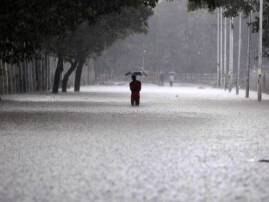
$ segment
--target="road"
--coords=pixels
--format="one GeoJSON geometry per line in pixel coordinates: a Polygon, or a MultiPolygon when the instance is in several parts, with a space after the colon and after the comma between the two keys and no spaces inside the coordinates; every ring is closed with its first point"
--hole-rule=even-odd
{"type": "Polygon", "coordinates": [[[269,160],[269,126],[268,122],[269,112],[269,97],[265,95],[263,103],[258,103],[255,97],[248,100],[221,90],[207,87],[185,86],[171,88],[148,85],[144,86],[142,94],[142,103],[140,107],[130,107],[128,86],[96,86],[83,88],[81,93],[70,93],[56,96],[48,94],[14,95],[4,96],[0,106],[0,202],[17,201],[21,202],[37,201],[52,202],[56,201],[127,202],[135,202],[144,201],[148,202],[225,201],[269,201],[269,164],[258,162],[262,159],[269,160]]]}

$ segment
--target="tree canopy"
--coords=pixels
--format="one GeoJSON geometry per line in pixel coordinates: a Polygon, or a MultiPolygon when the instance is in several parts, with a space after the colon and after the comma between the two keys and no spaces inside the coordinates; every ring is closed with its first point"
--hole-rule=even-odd
{"type": "MultiPolygon", "coordinates": [[[[89,26],[87,23],[82,23],[76,31],[71,33],[60,43],[50,43],[54,50],[56,55],[60,45],[61,54],[65,60],[71,63],[69,70],[65,73],[63,82],[62,89],[65,93],[69,75],[70,76],[73,71],[77,70],[78,73],[76,78],[79,79],[81,73],[80,69],[85,61],[87,57],[95,57],[101,55],[103,51],[113,44],[117,39],[123,39],[131,34],[136,33],[145,33],[147,30],[147,24],[146,22],[149,16],[153,14],[153,11],[149,8],[140,6],[136,8],[130,7],[123,7],[120,13],[113,13],[105,15],[101,17],[93,24],[89,26]]],[[[79,86],[77,83],[77,89],[79,86]]]]}
{"type": "MultiPolygon", "coordinates": [[[[203,8],[207,9],[210,11],[212,11],[219,7],[223,7],[224,9],[224,15],[228,17],[233,15],[233,17],[237,16],[239,11],[244,11],[247,15],[251,10],[255,12],[259,10],[259,1],[257,0],[203,0],[189,0],[188,3],[188,8],[191,12],[192,11],[203,8]]],[[[263,48],[264,46],[263,52],[264,56],[269,56],[269,36],[268,38],[269,30],[269,0],[264,0],[264,8],[263,13],[264,17],[263,24],[263,48]]],[[[256,15],[255,19],[252,24],[253,28],[253,32],[258,32],[259,28],[259,19],[256,15]]]]}
{"type": "Polygon", "coordinates": [[[6,62],[13,63],[28,59],[30,59],[41,52],[43,42],[51,39],[52,38],[65,38],[67,33],[76,30],[80,24],[86,21],[90,24],[93,24],[100,16],[115,12],[120,12],[122,7],[137,7],[141,6],[148,7],[152,7],[156,6],[158,0],[119,0],[115,1],[107,0],[45,0],[41,1],[31,0],[1,0],[0,15],[0,59],[6,62]]]}
{"type": "Polygon", "coordinates": [[[204,8],[210,10],[208,11],[212,11],[219,7],[223,7],[225,11],[224,14],[227,16],[237,16],[239,11],[244,11],[242,12],[248,13],[252,10],[257,7],[257,1],[255,0],[189,0],[188,3],[188,9],[191,11],[198,9],[204,8]]]}

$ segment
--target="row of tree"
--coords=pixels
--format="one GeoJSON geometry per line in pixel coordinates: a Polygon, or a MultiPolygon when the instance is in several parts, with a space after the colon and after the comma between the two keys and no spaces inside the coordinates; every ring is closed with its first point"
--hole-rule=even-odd
{"type": "Polygon", "coordinates": [[[234,41],[234,17],[239,17],[238,55],[238,61],[236,73],[236,94],[239,94],[241,58],[242,38],[242,18],[243,14],[248,17],[248,38],[247,53],[248,55],[246,64],[247,68],[246,83],[246,97],[249,97],[250,66],[251,32],[259,32],[259,44],[257,85],[258,99],[260,102],[262,98],[262,57],[267,55],[269,42],[268,32],[269,26],[268,22],[269,12],[269,1],[257,0],[239,0],[235,1],[231,0],[189,0],[188,8],[192,10],[203,8],[207,8],[211,11],[218,9],[218,43],[217,47],[218,55],[217,59],[218,79],[218,84],[219,86],[223,85],[226,89],[228,85],[230,92],[232,87],[233,81],[234,64],[233,59],[234,55],[233,53],[234,49],[233,45],[234,41]],[[229,64],[227,64],[227,48],[226,44],[227,36],[227,19],[229,22],[229,64]],[[254,21],[252,22],[253,13],[257,13],[254,21]],[[224,30],[224,38],[223,35],[223,28],[224,30]]]}
{"type": "Polygon", "coordinates": [[[65,93],[70,75],[75,72],[75,91],[79,91],[82,69],[87,58],[91,57],[95,57],[112,44],[116,40],[137,32],[146,32],[147,25],[146,22],[148,17],[153,13],[152,9],[156,6],[158,0],[119,0],[115,1],[107,0],[46,0],[42,1],[28,0],[12,1],[14,0],[2,0],[0,10],[0,60],[5,64],[19,64],[33,60],[45,56],[53,56],[58,59],[57,66],[54,74],[53,93],[57,93],[64,68],[64,62],[70,63],[70,67],[63,76],[62,89],[65,93]]]}

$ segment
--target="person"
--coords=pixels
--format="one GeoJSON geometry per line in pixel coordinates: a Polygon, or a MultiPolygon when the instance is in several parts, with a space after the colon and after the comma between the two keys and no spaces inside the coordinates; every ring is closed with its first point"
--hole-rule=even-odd
{"type": "Polygon", "coordinates": [[[134,106],[139,106],[140,102],[140,96],[141,86],[141,82],[138,80],[136,80],[136,75],[132,75],[132,82],[130,82],[129,87],[130,85],[131,95],[131,105],[134,106]]]}
{"type": "Polygon", "coordinates": [[[175,78],[174,74],[170,74],[169,77],[170,88],[171,86],[172,88],[175,78]]]}

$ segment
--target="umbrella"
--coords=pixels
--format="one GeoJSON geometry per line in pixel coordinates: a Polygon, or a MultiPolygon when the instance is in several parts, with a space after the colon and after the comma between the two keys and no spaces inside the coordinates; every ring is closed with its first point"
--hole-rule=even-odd
{"type": "Polygon", "coordinates": [[[173,71],[171,71],[170,70],[169,75],[175,75],[177,73],[173,71]]]}
{"type": "Polygon", "coordinates": [[[130,76],[128,75],[135,76],[144,76],[142,75],[147,76],[147,74],[143,71],[137,71],[135,72],[128,72],[124,75],[126,76],[130,76]]]}

